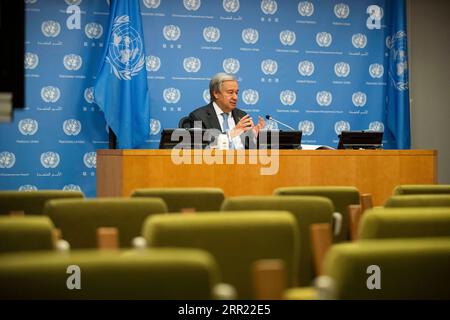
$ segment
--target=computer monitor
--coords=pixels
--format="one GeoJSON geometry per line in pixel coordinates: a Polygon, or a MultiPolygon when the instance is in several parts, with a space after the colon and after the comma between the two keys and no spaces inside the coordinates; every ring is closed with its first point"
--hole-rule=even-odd
{"type": "Polygon", "coordinates": [[[339,141],[337,149],[382,149],[383,146],[382,143],[383,132],[373,131],[342,131],[339,136],[339,141]]]}
{"type": "Polygon", "coordinates": [[[162,149],[171,149],[175,148],[182,149],[203,149],[211,143],[214,139],[209,130],[197,128],[186,129],[178,128],[176,129],[163,129],[161,133],[161,138],[159,148],[162,149]]]}
{"type": "Polygon", "coordinates": [[[301,149],[302,131],[293,131],[271,130],[260,130],[257,143],[259,149],[301,149]],[[278,138],[278,141],[275,140],[278,138]]]}

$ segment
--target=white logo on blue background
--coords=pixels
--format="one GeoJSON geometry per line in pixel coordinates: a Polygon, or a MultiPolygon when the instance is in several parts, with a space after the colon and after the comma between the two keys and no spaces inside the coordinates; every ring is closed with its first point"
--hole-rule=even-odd
{"type": "Polygon", "coordinates": [[[212,26],[208,26],[210,27],[205,27],[203,30],[203,36],[205,40],[205,41],[214,43],[218,41],[220,38],[220,29],[212,26]]]}
{"type": "Polygon", "coordinates": [[[370,122],[369,126],[369,130],[371,131],[384,132],[384,124],[382,122],[376,121],[372,121],[374,122],[370,122]]]}
{"type": "Polygon", "coordinates": [[[278,68],[278,65],[276,61],[271,59],[266,59],[261,62],[261,69],[265,75],[273,75],[277,72],[278,68]]]}
{"type": "Polygon", "coordinates": [[[61,30],[61,27],[59,23],[53,20],[46,20],[48,21],[44,21],[41,25],[41,30],[45,37],[54,37],[58,36],[61,30]]]}
{"type": "Polygon", "coordinates": [[[244,103],[248,105],[255,105],[259,100],[259,94],[257,90],[253,89],[247,89],[242,92],[242,98],[244,103]]]}
{"type": "Polygon", "coordinates": [[[67,184],[69,185],[65,185],[62,190],[65,191],[76,191],[81,192],[81,189],[79,185],[73,184],[67,184]]]}
{"type": "Polygon", "coordinates": [[[184,58],[183,63],[184,70],[189,73],[195,73],[199,71],[201,67],[201,61],[199,58],[193,57],[186,57],[188,58],[184,58]]]}
{"type": "Polygon", "coordinates": [[[238,11],[240,7],[240,3],[239,0],[223,0],[223,7],[226,12],[234,13],[238,11]]]}
{"type": "Polygon", "coordinates": [[[354,93],[353,93],[352,97],[352,101],[354,105],[354,106],[359,107],[364,107],[367,101],[367,95],[363,92],[359,91],[354,93]]]}
{"type": "Polygon", "coordinates": [[[372,78],[381,78],[384,74],[384,68],[382,64],[374,63],[376,64],[371,64],[369,67],[369,73],[372,78]]]}
{"type": "Polygon", "coordinates": [[[335,74],[339,77],[346,77],[349,75],[350,71],[350,65],[347,63],[343,62],[339,62],[334,65],[334,70],[335,74]]]}
{"type": "Polygon", "coordinates": [[[150,121],[149,125],[150,129],[150,134],[152,135],[156,135],[160,132],[161,128],[161,122],[159,120],[151,118],[150,121]]]}
{"type": "Polygon", "coordinates": [[[0,168],[4,168],[8,169],[13,167],[16,161],[16,158],[14,153],[6,151],[4,151],[0,153],[0,168]]]}
{"type": "Polygon", "coordinates": [[[95,23],[94,22],[86,24],[85,28],[85,32],[86,36],[90,39],[98,39],[102,36],[103,32],[103,28],[101,24],[95,23]]]}
{"type": "Polygon", "coordinates": [[[211,98],[210,97],[210,93],[208,89],[205,89],[203,92],[202,96],[204,101],[207,103],[209,103],[211,98]]]}
{"type": "Polygon", "coordinates": [[[45,152],[41,154],[40,159],[41,165],[45,168],[55,168],[59,165],[60,161],[60,157],[58,153],[56,152],[48,151],[50,152],[45,152]]]}
{"type": "Polygon", "coordinates": [[[261,3],[261,10],[262,10],[264,14],[268,14],[272,15],[276,13],[278,8],[277,2],[274,0],[262,0],[261,3]]]}
{"type": "Polygon", "coordinates": [[[60,97],[60,90],[58,87],[52,86],[46,86],[41,89],[41,97],[44,102],[49,102],[54,103],[58,101],[60,97]]]}
{"type": "Polygon", "coordinates": [[[328,47],[331,45],[332,41],[332,36],[330,33],[326,32],[320,32],[316,34],[316,43],[321,47],[328,47]]]}
{"type": "Polygon", "coordinates": [[[155,9],[159,7],[160,5],[160,0],[143,0],[144,5],[148,8],[151,9],[155,9]]]}
{"type": "Polygon", "coordinates": [[[298,11],[301,16],[305,16],[307,17],[311,16],[314,12],[314,4],[308,1],[300,1],[298,5],[298,11]]]}
{"type": "Polygon", "coordinates": [[[332,102],[333,98],[331,93],[327,91],[319,91],[316,95],[316,99],[317,103],[321,106],[329,106],[332,102]]]}
{"type": "Polygon", "coordinates": [[[35,135],[38,130],[38,123],[37,121],[33,119],[27,118],[28,119],[23,119],[19,121],[18,125],[18,129],[21,134],[24,135],[35,135]]]}
{"type": "Polygon", "coordinates": [[[35,185],[27,184],[25,185],[21,185],[18,189],[18,191],[22,192],[26,192],[37,191],[38,189],[35,185]]]}
{"type": "Polygon", "coordinates": [[[247,29],[243,29],[242,32],[241,37],[242,35],[242,40],[247,44],[254,44],[258,41],[259,37],[259,34],[257,30],[252,28],[245,28],[247,29]]]}
{"type": "Polygon", "coordinates": [[[80,4],[82,0],[65,0],[66,4],[70,6],[71,5],[78,5],[80,4]]]}
{"type": "Polygon", "coordinates": [[[295,43],[296,39],[296,33],[290,30],[284,30],[280,32],[279,37],[281,43],[286,46],[291,46],[295,43]]]}
{"type": "Polygon", "coordinates": [[[93,87],[89,87],[85,89],[84,93],[84,97],[86,101],[86,102],[90,104],[94,102],[94,91],[93,87]]]}
{"type": "Polygon", "coordinates": [[[294,91],[290,90],[282,90],[280,94],[280,100],[282,104],[287,106],[291,106],[295,103],[296,99],[296,94],[294,91]]]}
{"type": "Polygon", "coordinates": [[[298,125],[298,129],[301,130],[303,135],[308,136],[312,135],[314,131],[315,127],[314,122],[313,122],[309,120],[303,120],[305,121],[300,121],[298,125]]]}
{"type": "Polygon", "coordinates": [[[278,130],[278,124],[273,120],[268,120],[265,122],[264,129],[269,130],[278,130]]]}
{"type": "Polygon", "coordinates": [[[361,49],[366,47],[367,43],[367,36],[361,33],[357,33],[352,36],[352,43],[355,48],[357,48],[361,49]]]}
{"type": "Polygon", "coordinates": [[[108,54],[105,60],[110,63],[112,69],[116,77],[120,80],[131,80],[133,76],[135,76],[141,71],[145,64],[145,58],[143,45],[143,41],[139,33],[133,27],[129,20],[129,16],[123,15],[115,18],[112,30],[113,45],[109,47],[108,54]]]}
{"type": "Polygon", "coordinates": [[[340,19],[345,19],[349,16],[350,10],[350,9],[348,5],[343,3],[339,3],[334,6],[334,14],[340,19]]]}
{"type": "Polygon", "coordinates": [[[25,4],[33,4],[37,2],[37,0],[25,0],[25,4]]]}
{"type": "Polygon", "coordinates": [[[65,55],[63,59],[64,67],[68,70],[70,70],[75,71],[80,69],[82,65],[82,59],[80,55],[72,54],[68,54],[70,55],[65,55]]]}
{"type": "Polygon", "coordinates": [[[26,54],[25,52],[24,63],[24,68],[27,69],[35,69],[37,66],[39,62],[39,58],[37,54],[28,52],[26,54]]]}
{"type": "Polygon", "coordinates": [[[151,72],[155,72],[159,70],[161,65],[161,61],[159,57],[151,55],[150,55],[146,57],[146,67],[147,71],[151,72]]]}
{"type": "Polygon", "coordinates": [[[88,168],[96,168],[96,152],[89,152],[84,154],[83,159],[84,165],[88,168]]]}
{"type": "Polygon", "coordinates": [[[232,58],[228,58],[223,61],[223,68],[225,72],[231,74],[235,74],[239,71],[240,67],[240,63],[238,59],[232,58]]]}
{"type": "Polygon", "coordinates": [[[178,102],[179,101],[181,97],[181,93],[179,89],[171,87],[172,88],[168,88],[164,89],[163,93],[163,97],[166,103],[174,104],[178,102]]]}
{"type": "Polygon", "coordinates": [[[176,41],[180,38],[181,34],[181,30],[178,26],[174,25],[166,25],[165,27],[164,25],[163,32],[164,38],[169,41],[176,41]]]}
{"type": "Polygon", "coordinates": [[[310,76],[314,73],[315,67],[313,62],[306,60],[299,62],[298,67],[298,72],[303,76],[310,76]]]}
{"type": "Polygon", "coordinates": [[[73,119],[68,119],[63,122],[63,130],[66,135],[71,136],[75,136],[79,134],[81,130],[81,123],[79,120],[73,119]]]}
{"type": "Polygon", "coordinates": [[[350,126],[349,122],[345,121],[340,121],[336,122],[334,127],[336,135],[340,135],[342,131],[350,131],[350,126]]]}
{"type": "Polygon", "coordinates": [[[406,90],[409,88],[408,77],[407,45],[407,37],[406,32],[401,30],[396,33],[395,35],[390,38],[388,48],[390,49],[389,56],[390,63],[389,64],[389,76],[395,88],[400,91],[406,90]]]}
{"type": "Polygon", "coordinates": [[[183,4],[186,9],[190,11],[196,11],[200,8],[201,4],[201,0],[183,0],[183,4]]]}
{"type": "Polygon", "coordinates": [[[366,12],[369,16],[366,21],[366,25],[369,30],[377,29],[381,29],[381,19],[383,18],[384,14],[383,10],[380,6],[376,5],[371,5],[367,7],[366,12]]]}

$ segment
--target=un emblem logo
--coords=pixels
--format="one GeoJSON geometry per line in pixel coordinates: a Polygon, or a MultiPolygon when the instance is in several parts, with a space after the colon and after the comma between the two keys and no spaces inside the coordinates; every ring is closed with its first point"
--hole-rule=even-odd
{"type": "Polygon", "coordinates": [[[181,94],[180,90],[172,87],[170,88],[168,88],[164,89],[163,93],[163,97],[166,103],[173,104],[177,103],[180,99],[181,98],[181,94]]]}
{"type": "Polygon", "coordinates": [[[139,34],[132,26],[127,15],[123,15],[115,18],[112,30],[113,45],[109,49],[106,59],[110,64],[116,77],[120,80],[131,80],[131,78],[139,73],[145,65],[145,57],[143,53],[143,42],[139,34]]]}
{"type": "Polygon", "coordinates": [[[261,69],[265,75],[273,75],[277,72],[278,68],[278,65],[276,61],[271,59],[266,59],[261,62],[261,69]]]}
{"type": "Polygon", "coordinates": [[[294,91],[290,90],[283,90],[280,94],[280,100],[282,104],[287,106],[291,106],[295,103],[296,99],[296,94],[294,91]]]}
{"type": "Polygon", "coordinates": [[[381,78],[384,74],[384,68],[382,64],[380,64],[374,63],[376,64],[371,64],[369,67],[369,73],[372,78],[381,78]]]}
{"type": "Polygon", "coordinates": [[[350,65],[347,63],[343,62],[339,62],[334,65],[334,70],[335,74],[339,77],[346,77],[349,75],[350,71],[350,65]]]}
{"type": "Polygon", "coordinates": [[[272,15],[275,14],[278,8],[277,3],[275,0],[262,0],[261,3],[261,10],[262,10],[264,14],[268,14],[272,15]]]}
{"type": "Polygon", "coordinates": [[[269,130],[278,130],[278,124],[273,120],[267,120],[265,123],[264,129],[269,130]]]}
{"type": "Polygon", "coordinates": [[[314,73],[315,67],[313,62],[306,60],[299,62],[298,67],[298,72],[303,76],[310,76],[314,73]]]}
{"type": "Polygon", "coordinates": [[[404,31],[398,31],[395,35],[390,38],[389,44],[388,48],[390,49],[389,58],[390,61],[389,66],[389,76],[396,89],[402,91],[407,90],[409,86],[408,81],[408,70],[406,32],[404,31]]]}
{"type": "Polygon", "coordinates": [[[340,135],[342,131],[348,131],[350,130],[350,126],[349,122],[345,121],[339,121],[337,122],[336,122],[334,127],[336,135],[340,135]]]}
{"type": "Polygon", "coordinates": [[[188,57],[183,59],[183,66],[186,72],[191,73],[195,73],[199,71],[201,67],[201,61],[199,58],[193,57],[188,57]]]}
{"type": "Polygon", "coordinates": [[[60,97],[60,90],[58,87],[52,86],[46,86],[41,89],[41,97],[43,101],[48,103],[49,102],[54,103],[58,101],[60,97]]]}
{"type": "Polygon", "coordinates": [[[331,45],[332,41],[332,36],[330,33],[326,32],[320,32],[316,34],[316,43],[321,47],[328,47],[331,45]]]}
{"type": "Polygon", "coordinates": [[[296,35],[295,32],[288,30],[284,30],[280,32],[279,37],[281,43],[286,46],[291,46],[295,43],[296,39],[296,35]]]}
{"type": "Polygon", "coordinates": [[[25,0],[25,4],[33,4],[37,2],[37,0],[25,0]]]}
{"type": "Polygon", "coordinates": [[[63,129],[64,133],[68,136],[75,136],[79,134],[81,130],[81,122],[75,119],[68,119],[63,122],[63,129]]]}
{"type": "Polygon", "coordinates": [[[148,8],[151,9],[155,9],[159,7],[160,5],[160,0],[143,0],[144,5],[148,8]]]}
{"type": "Polygon", "coordinates": [[[70,70],[75,71],[80,69],[82,65],[82,59],[80,55],[73,54],[69,54],[64,56],[63,61],[64,67],[68,70],[70,70]]]}
{"type": "Polygon", "coordinates": [[[223,68],[225,72],[231,74],[235,74],[239,71],[240,67],[240,63],[238,59],[232,58],[228,58],[223,61],[223,68]]]}
{"type": "Polygon", "coordinates": [[[315,127],[314,122],[307,120],[303,120],[305,121],[300,121],[298,125],[298,129],[301,130],[303,135],[308,136],[312,135],[314,131],[315,127]]]}
{"type": "Polygon", "coordinates": [[[94,102],[94,92],[93,87],[89,87],[84,90],[84,97],[86,101],[86,102],[90,104],[94,102]]]}
{"type": "Polygon", "coordinates": [[[365,93],[358,91],[360,92],[357,92],[353,93],[352,97],[352,101],[354,105],[354,106],[359,107],[364,107],[367,101],[367,96],[365,93]]]}
{"type": "Polygon", "coordinates": [[[67,184],[69,185],[65,185],[62,190],[65,191],[77,191],[81,192],[81,189],[79,185],[71,184],[67,184]]]}
{"type": "Polygon", "coordinates": [[[375,122],[370,122],[369,126],[369,130],[371,131],[384,132],[384,125],[383,123],[378,121],[373,121],[375,122]]]}
{"type": "Polygon", "coordinates": [[[39,62],[39,60],[38,55],[33,53],[28,52],[25,54],[24,63],[24,68],[27,69],[35,69],[37,66],[39,62]]]}
{"type": "Polygon", "coordinates": [[[210,93],[208,89],[205,89],[203,92],[202,96],[204,101],[206,102],[204,103],[209,103],[211,99],[210,97],[210,93]]]}
{"type": "Polygon", "coordinates": [[[16,159],[15,154],[7,151],[4,151],[0,153],[0,168],[4,168],[8,169],[13,167],[16,161],[16,159]]]}
{"type": "Polygon", "coordinates": [[[259,34],[257,30],[252,28],[247,28],[243,30],[241,36],[242,36],[242,40],[247,44],[254,44],[258,41],[259,37],[259,34]]]}
{"type": "Polygon", "coordinates": [[[298,5],[298,11],[301,16],[305,16],[308,17],[312,15],[314,11],[314,4],[308,1],[300,1],[298,5]]]}
{"type": "Polygon", "coordinates": [[[60,161],[60,157],[58,153],[50,151],[49,152],[45,152],[41,154],[40,159],[41,165],[45,168],[55,168],[59,165],[60,161]]]}
{"type": "Polygon", "coordinates": [[[93,23],[90,23],[86,24],[85,28],[85,32],[86,36],[90,39],[98,39],[102,36],[103,32],[103,28],[100,24],[92,22],[93,23]]]}
{"type": "Polygon", "coordinates": [[[146,67],[147,71],[151,72],[155,72],[159,70],[161,65],[161,61],[159,57],[151,55],[146,57],[146,67]]]}
{"type": "Polygon", "coordinates": [[[242,96],[243,102],[248,105],[255,105],[259,100],[259,94],[257,90],[251,89],[247,89],[243,91],[242,96]]]}
{"type": "Polygon", "coordinates": [[[54,37],[58,36],[61,30],[60,24],[57,22],[53,20],[46,20],[48,21],[44,21],[41,25],[41,30],[45,37],[54,37]]]}
{"type": "Polygon", "coordinates": [[[65,0],[66,4],[70,6],[71,5],[78,5],[80,4],[82,0],[65,0]]]}
{"type": "Polygon", "coordinates": [[[84,154],[83,159],[84,165],[88,168],[96,168],[96,152],[89,152],[84,154]]]}
{"type": "Polygon", "coordinates": [[[213,43],[217,42],[220,38],[220,29],[217,28],[212,26],[208,26],[210,27],[205,27],[203,30],[203,36],[205,40],[205,41],[209,42],[213,42],[213,43]]]}
{"type": "Polygon", "coordinates": [[[317,103],[321,106],[329,106],[332,102],[332,95],[330,92],[326,91],[321,91],[316,94],[316,99],[317,103]]]}
{"type": "Polygon", "coordinates": [[[238,11],[240,7],[240,5],[239,0],[223,0],[223,7],[226,12],[234,13],[238,11]]]}
{"type": "Polygon", "coordinates": [[[23,185],[18,188],[18,191],[23,192],[27,192],[36,191],[38,190],[36,186],[35,185],[27,184],[25,185],[23,185]]]}
{"type": "Polygon", "coordinates": [[[190,11],[196,11],[200,8],[201,4],[201,0],[183,0],[183,4],[186,9],[190,11]]]}
{"type": "Polygon", "coordinates": [[[176,41],[180,38],[181,34],[181,30],[178,26],[172,25],[165,25],[163,29],[163,35],[166,40],[171,41],[176,41]]]}
{"type": "Polygon", "coordinates": [[[150,129],[150,134],[152,135],[156,135],[160,132],[161,128],[161,124],[159,120],[151,118],[150,121],[149,125],[150,129]]]}
{"type": "Polygon", "coordinates": [[[24,135],[35,135],[38,130],[38,123],[37,121],[33,119],[27,118],[28,119],[23,119],[19,121],[18,125],[18,129],[21,134],[24,135]]]}
{"type": "Polygon", "coordinates": [[[334,6],[334,13],[338,19],[345,19],[349,16],[350,10],[349,6],[348,5],[343,3],[339,3],[334,6]]]}
{"type": "Polygon", "coordinates": [[[367,36],[361,33],[357,33],[352,36],[352,43],[355,48],[357,48],[361,49],[366,47],[367,43],[367,36]]]}

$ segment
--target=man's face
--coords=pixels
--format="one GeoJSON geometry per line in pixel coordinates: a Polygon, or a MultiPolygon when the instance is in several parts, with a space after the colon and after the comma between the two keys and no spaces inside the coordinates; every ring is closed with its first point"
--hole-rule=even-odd
{"type": "Polygon", "coordinates": [[[221,90],[217,92],[214,92],[215,101],[220,108],[225,112],[228,113],[235,109],[237,104],[239,90],[237,81],[231,80],[222,82],[221,90]]]}

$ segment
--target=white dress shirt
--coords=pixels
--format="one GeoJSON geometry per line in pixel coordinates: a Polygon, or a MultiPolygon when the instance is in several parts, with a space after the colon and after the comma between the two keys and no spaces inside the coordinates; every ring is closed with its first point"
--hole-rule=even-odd
{"type": "MultiPolygon", "coordinates": [[[[220,108],[215,102],[213,102],[213,106],[215,111],[221,127],[221,131],[224,132],[223,124],[224,122],[224,117],[221,115],[224,113],[220,108]]],[[[241,140],[239,135],[235,137],[232,139],[230,139],[230,133],[229,131],[228,134],[229,140],[233,142],[234,148],[235,149],[245,149],[245,148],[241,140]]],[[[236,124],[231,112],[228,115],[228,125],[230,129],[230,131],[236,126],[236,124]]]]}

